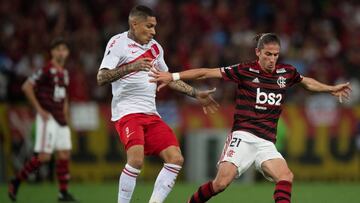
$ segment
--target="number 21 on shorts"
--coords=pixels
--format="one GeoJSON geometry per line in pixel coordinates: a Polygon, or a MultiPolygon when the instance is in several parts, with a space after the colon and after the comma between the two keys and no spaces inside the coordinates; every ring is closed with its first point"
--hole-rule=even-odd
{"type": "Polygon", "coordinates": [[[233,137],[230,143],[230,147],[238,147],[241,141],[241,139],[239,138],[233,137]]]}

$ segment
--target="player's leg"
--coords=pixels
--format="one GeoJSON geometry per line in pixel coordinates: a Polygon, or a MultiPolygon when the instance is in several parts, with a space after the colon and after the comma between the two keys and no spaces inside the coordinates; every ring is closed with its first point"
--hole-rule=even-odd
{"type": "Polygon", "coordinates": [[[119,135],[121,141],[125,147],[126,152],[127,156],[127,162],[121,173],[119,180],[118,203],[129,203],[136,185],[136,179],[140,172],[143,165],[144,159],[144,130],[142,125],[144,121],[141,119],[141,115],[135,114],[131,114],[126,116],[115,123],[115,126],[119,135]]]}
{"type": "Polygon", "coordinates": [[[292,184],[293,180],[293,175],[286,162],[284,159],[278,158],[279,159],[274,159],[268,160],[262,163],[262,169],[266,175],[271,177],[275,182],[276,184],[274,193],[273,197],[276,203],[290,203],[291,201],[292,184]]]}
{"type": "Polygon", "coordinates": [[[119,180],[118,202],[119,203],[129,203],[136,185],[136,181],[137,177],[140,173],[141,169],[143,165],[144,157],[144,146],[142,145],[135,145],[130,147],[127,151],[127,162],[121,173],[119,180]]]}
{"type": "Polygon", "coordinates": [[[271,141],[263,140],[257,144],[258,149],[258,153],[255,162],[256,166],[263,174],[267,179],[276,183],[275,189],[273,197],[276,203],[291,203],[291,192],[293,179],[293,175],[288,166],[286,162],[282,156],[277,150],[275,146],[271,141]]]}
{"type": "Polygon", "coordinates": [[[153,192],[149,202],[152,203],[162,203],[171,191],[174,186],[175,182],[176,179],[182,167],[184,160],[179,147],[177,146],[171,146],[161,151],[159,155],[164,161],[164,165],[157,177],[155,183],[153,192]]]}
{"type": "Polygon", "coordinates": [[[158,175],[154,185],[154,189],[149,202],[152,203],[159,203],[163,202],[171,191],[174,186],[176,178],[182,167],[184,160],[180,150],[178,142],[174,133],[168,125],[157,116],[150,116],[148,120],[151,120],[150,124],[146,126],[147,133],[145,135],[145,154],[157,155],[163,159],[164,163],[163,167],[158,175]]]}
{"type": "Polygon", "coordinates": [[[69,164],[71,156],[71,150],[72,146],[71,141],[71,135],[70,128],[67,126],[60,126],[60,125],[56,123],[57,125],[55,147],[56,151],[57,149],[56,166],[56,174],[58,182],[59,189],[58,200],[64,202],[73,202],[77,200],[68,192],[68,185],[71,177],[70,174],[69,164]]]}
{"type": "Polygon", "coordinates": [[[189,203],[202,203],[207,201],[214,196],[223,191],[224,191],[233,180],[235,178],[240,175],[244,172],[251,166],[255,159],[255,155],[256,153],[255,148],[251,140],[253,135],[249,135],[249,133],[244,132],[240,131],[236,131],[228,135],[220,160],[219,159],[218,171],[215,179],[206,183],[199,187],[197,191],[190,197],[189,203]]]}
{"type": "Polygon", "coordinates": [[[37,152],[31,158],[30,160],[25,163],[23,167],[10,182],[8,188],[8,194],[11,200],[15,201],[18,190],[22,181],[27,180],[29,174],[33,173],[39,169],[42,164],[49,161],[54,147],[54,137],[52,136],[54,129],[54,120],[50,119],[45,122],[38,114],[36,117],[36,135],[34,151],[37,152]]]}
{"type": "Polygon", "coordinates": [[[232,163],[226,161],[219,163],[218,171],[215,179],[212,181],[207,182],[199,187],[197,191],[192,195],[189,201],[189,203],[202,203],[207,201],[214,196],[223,191],[227,188],[237,175],[238,173],[238,168],[232,163]]]}

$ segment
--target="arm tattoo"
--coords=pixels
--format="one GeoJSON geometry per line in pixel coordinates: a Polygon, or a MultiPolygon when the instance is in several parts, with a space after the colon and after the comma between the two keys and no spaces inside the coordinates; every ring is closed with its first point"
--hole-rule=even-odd
{"type": "Polygon", "coordinates": [[[112,82],[117,80],[126,75],[132,72],[133,72],[135,66],[134,63],[131,63],[120,67],[116,67],[116,68],[111,70],[107,69],[100,69],[97,75],[97,84],[101,86],[112,82]]]}
{"type": "Polygon", "coordinates": [[[196,96],[196,92],[197,90],[195,88],[180,80],[176,80],[178,81],[172,81],[168,84],[171,89],[178,91],[192,97],[194,97],[196,96]]]}

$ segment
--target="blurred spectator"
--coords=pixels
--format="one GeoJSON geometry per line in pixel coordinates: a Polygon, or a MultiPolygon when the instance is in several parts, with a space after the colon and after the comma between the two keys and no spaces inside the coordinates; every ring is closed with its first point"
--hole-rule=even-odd
{"type": "MultiPolygon", "coordinates": [[[[76,82],[72,87],[76,89],[81,86],[80,90],[73,90],[75,100],[87,101],[92,100],[102,101],[108,99],[111,94],[110,89],[97,87],[95,78],[106,41],[111,36],[127,30],[127,13],[134,4],[145,4],[155,9],[161,25],[157,27],[157,39],[165,48],[165,59],[170,67],[170,71],[178,71],[194,67],[223,66],[254,59],[255,55],[249,55],[249,49],[254,49],[253,38],[258,32],[277,32],[281,38],[282,46],[282,61],[296,65],[299,71],[304,74],[310,74],[324,82],[333,83],[339,80],[353,80],[359,82],[360,74],[360,2],[351,0],[337,1],[332,0],[318,1],[269,1],[265,0],[245,1],[236,0],[232,1],[198,0],[176,1],[153,0],[149,1],[139,0],[126,1],[112,0],[107,1],[101,0],[90,1],[80,0],[67,1],[45,0],[14,0],[1,2],[0,7],[1,24],[0,29],[0,100],[24,100],[19,85],[33,70],[42,66],[46,57],[46,43],[55,36],[61,35],[70,39],[71,43],[72,58],[70,70],[75,72],[76,82]]],[[[233,87],[224,86],[215,81],[210,81],[199,85],[218,87],[217,97],[223,102],[232,102],[232,96],[233,87]]],[[[174,96],[171,91],[164,91],[159,98],[173,98],[180,102],[187,102],[182,95],[174,96]]],[[[299,98],[305,94],[296,94],[299,98]]],[[[298,101],[295,96],[291,101],[298,101]]]]}

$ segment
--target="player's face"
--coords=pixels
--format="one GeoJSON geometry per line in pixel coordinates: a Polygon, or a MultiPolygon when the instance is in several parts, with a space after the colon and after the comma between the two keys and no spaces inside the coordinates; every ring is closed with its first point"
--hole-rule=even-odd
{"type": "Polygon", "coordinates": [[[63,44],[61,44],[57,46],[51,50],[51,54],[54,60],[55,59],[60,65],[64,65],[66,60],[69,55],[69,50],[67,46],[63,44]]]}
{"type": "Polygon", "coordinates": [[[256,55],[257,55],[259,59],[259,63],[261,67],[262,68],[268,72],[272,72],[274,70],[279,56],[280,48],[279,44],[275,43],[271,43],[267,44],[264,44],[264,47],[261,49],[256,48],[256,55]]]}
{"type": "Polygon", "coordinates": [[[133,28],[135,37],[140,44],[146,44],[150,42],[156,34],[155,27],[157,23],[156,19],[157,18],[148,16],[146,19],[140,19],[135,22],[133,28]]]}

